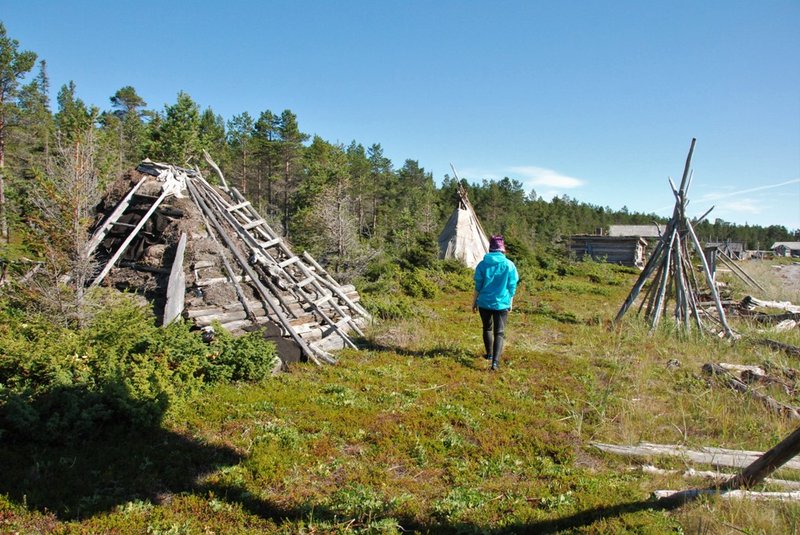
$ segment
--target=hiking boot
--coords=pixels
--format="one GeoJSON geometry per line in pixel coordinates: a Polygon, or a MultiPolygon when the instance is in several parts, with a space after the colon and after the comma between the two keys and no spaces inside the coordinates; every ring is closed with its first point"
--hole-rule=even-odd
{"type": "Polygon", "coordinates": [[[484,357],[484,359],[488,360],[492,360],[492,356],[489,354],[485,354],[484,357]]]}
{"type": "Polygon", "coordinates": [[[491,366],[491,370],[493,371],[497,371],[499,366],[499,364],[497,360],[493,360],[491,366]]]}

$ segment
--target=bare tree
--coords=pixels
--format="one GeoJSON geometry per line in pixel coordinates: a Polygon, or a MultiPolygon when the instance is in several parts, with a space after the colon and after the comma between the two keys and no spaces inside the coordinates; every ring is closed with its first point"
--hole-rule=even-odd
{"type": "Polygon", "coordinates": [[[85,286],[97,269],[93,256],[88,253],[89,229],[93,222],[93,214],[100,197],[99,178],[95,163],[95,147],[94,130],[90,128],[68,146],[59,139],[56,149],[47,162],[45,175],[39,178],[36,186],[32,192],[32,201],[37,211],[31,222],[31,228],[39,236],[45,262],[44,276],[38,282],[47,286],[37,293],[39,304],[46,310],[57,315],[67,322],[82,325],[88,317],[89,309],[85,293],[85,286]]]}

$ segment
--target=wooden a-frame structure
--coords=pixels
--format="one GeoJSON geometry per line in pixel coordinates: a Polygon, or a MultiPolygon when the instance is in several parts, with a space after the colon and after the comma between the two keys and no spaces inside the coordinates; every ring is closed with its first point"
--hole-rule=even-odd
{"type": "Polygon", "coordinates": [[[707,328],[702,319],[711,319],[720,325],[723,336],[733,337],[734,333],[728,325],[712,273],[703,253],[703,248],[692,226],[705,218],[713,207],[692,223],[687,216],[688,192],[692,179],[690,169],[696,139],[692,139],[683,174],[679,188],[669,178],[669,182],[676,201],[673,213],[658,241],[645,267],[616,316],[614,323],[618,323],[633,304],[648,280],[652,281],[642,298],[638,311],[644,314],[653,331],[665,315],[672,315],[677,326],[688,334],[695,325],[701,332],[707,328]],[[691,249],[695,250],[707,288],[711,295],[717,314],[717,318],[705,311],[699,301],[700,281],[692,264],[691,249]]]}
{"type": "Polygon", "coordinates": [[[231,332],[254,326],[266,326],[277,332],[277,337],[294,342],[302,355],[316,363],[336,361],[328,350],[356,346],[351,337],[352,333],[363,337],[362,326],[372,318],[359,303],[359,297],[353,286],[341,286],[309,253],[295,254],[284,238],[275,232],[236,188],[229,187],[217,165],[206,155],[207,161],[218,174],[223,186],[219,189],[207,182],[198,169],[187,169],[146,160],[139,165],[128,191],[96,228],[87,248],[88,255],[103,249],[105,265],[90,285],[98,286],[116,269],[142,270],[168,277],[162,323],[167,324],[181,316],[198,327],[207,327],[217,321],[231,332]],[[164,258],[171,261],[168,265],[146,266],[125,259],[125,255],[144,234],[153,234],[147,223],[165,212],[173,230],[181,228],[174,213],[192,214],[176,242],[163,245],[173,252],[164,258]],[[210,303],[204,299],[216,288],[215,294],[231,295],[225,302],[210,303]],[[197,250],[208,251],[204,259],[197,256],[197,250]],[[182,202],[173,207],[166,206],[177,199],[182,202]]]}

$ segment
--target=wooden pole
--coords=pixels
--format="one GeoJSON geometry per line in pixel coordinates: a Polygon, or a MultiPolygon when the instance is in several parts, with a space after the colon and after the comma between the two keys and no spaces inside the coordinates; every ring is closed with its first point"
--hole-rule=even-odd
{"type": "Polygon", "coordinates": [[[222,183],[224,191],[229,191],[229,188],[222,172],[219,167],[206,150],[204,148],[203,152],[203,156],[207,163],[209,164],[219,177],[222,183]]]}
{"type": "Polygon", "coordinates": [[[178,243],[167,287],[167,298],[163,318],[163,325],[168,325],[173,321],[180,316],[184,308],[186,287],[185,274],[183,267],[185,250],[187,241],[187,234],[183,232],[178,243]]]}
{"type": "Polygon", "coordinates": [[[800,453],[800,428],[798,428],[773,448],[768,451],[747,467],[739,474],[721,485],[719,490],[726,490],[744,487],[749,488],[757,484],[776,470],[800,453]]]}
{"type": "Polygon", "coordinates": [[[687,181],[689,176],[693,152],[696,144],[696,138],[692,138],[689,151],[687,157],[679,191],[681,194],[685,194],[687,186],[687,181]]]}
{"type": "Polygon", "coordinates": [[[719,316],[720,322],[727,337],[733,337],[734,333],[727,323],[724,310],[720,301],[719,294],[714,283],[709,267],[703,254],[702,247],[692,227],[691,223],[687,220],[686,222],[688,231],[691,237],[701,262],[705,276],[712,294],[719,316]]]}
{"type": "Polygon", "coordinates": [[[663,302],[666,291],[668,285],[671,266],[670,267],[672,249],[677,231],[677,227],[673,225],[669,243],[665,249],[665,259],[663,262],[664,269],[662,279],[659,284],[659,288],[654,307],[654,312],[651,327],[651,331],[656,329],[661,317],[663,302]]]}
{"type": "Polygon", "coordinates": [[[637,280],[628,296],[614,319],[613,324],[618,324],[628,309],[633,303],[641,290],[646,281],[659,264],[664,246],[664,242],[662,238],[658,243],[644,269],[637,280]]]}

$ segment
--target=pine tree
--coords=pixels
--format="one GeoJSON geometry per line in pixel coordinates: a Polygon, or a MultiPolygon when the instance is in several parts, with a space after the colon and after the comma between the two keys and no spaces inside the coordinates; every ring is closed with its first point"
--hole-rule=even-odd
{"type": "Polygon", "coordinates": [[[187,93],[181,91],[178,95],[177,101],[174,105],[165,107],[163,119],[158,126],[157,130],[150,130],[155,134],[151,139],[151,148],[158,159],[181,166],[187,165],[189,161],[199,155],[200,151],[199,131],[200,119],[199,107],[187,93]]]}
{"type": "Polygon", "coordinates": [[[277,212],[275,197],[275,185],[280,178],[280,167],[279,132],[280,118],[268,110],[261,113],[255,123],[253,136],[255,156],[257,160],[257,170],[256,195],[259,205],[259,210],[273,217],[277,212]],[[262,191],[265,184],[266,192],[262,191]]]}
{"type": "Polygon", "coordinates": [[[34,66],[36,59],[36,54],[29,51],[18,51],[19,45],[18,41],[8,37],[4,25],[0,21],[0,238],[7,243],[9,238],[5,186],[6,139],[9,130],[18,124],[17,101],[19,85],[24,77],[34,66]]]}
{"type": "Polygon", "coordinates": [[[302,156],[304,148],[303,144],[310,136],[301,132],[298,125],[296,115],[287,109],[282,112],[278,129],[280,144],[280,153],[283,181],[283,225],[285,236],[289,238],[290,200],[292,195],[299,182],[302,171],[302,156]]]}
{"type": "Polygon", "coordinates": [[[234,170],[233,177],[238,183],[242,194],[247,195],[251,172],[252,162],[252,153],[254,129],[254,122],[252,117],[246,111],[241,114],[236,115],[228,122],[227,129],[227,135],[228,143],[232,153],[232,166],[234,170]]]}

